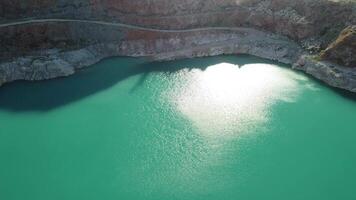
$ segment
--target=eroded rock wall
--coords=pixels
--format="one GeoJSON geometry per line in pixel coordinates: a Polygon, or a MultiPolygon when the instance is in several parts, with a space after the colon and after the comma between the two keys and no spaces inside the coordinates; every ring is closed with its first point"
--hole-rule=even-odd
{"type": "MultiPolygon", "coordinates": [[[[130,56],[145,57],[151,60],[166,60],[217,55],[224,54],[249,54],[279,61],[285,63],[293,64],[303,51],[298,44],[285,37],[270,33],[249,28],[221,29],[210,29],[187,31],[184,32],[176,31],[163,32],[158,30],[140,30],[116,26],[100,25],[88,23],[76,22],[62,22],[60,23],[50,23],[38,24],[36,29],[32,28],[28,31],[24,25],[19,27],[24,28],[23,35],[13,37],[25,39],[23,40],[28,41],[28,35],[38,35],[39,40],[23,44],[17,42],[8,45],[15,49],[20,49],[20,47],[26,47],[23,51],[16,54],[16,59],[6,58],[4,62],[0,63],[0,84],[17,80],[40,80],[71,75],[77,70],[95,63],[106,57],[121,55],[122,56],[130,56]],[[61,32],[51,32],[54,30],[61,30],[61,32]],[[76,48],[79,46],[86,46],[81,48],[76,48]],[[25,53],[31,49],[31,53],[25,53]]],[[[9,27],[8,29],[3,29],[3,34],[12,35],[13,29],[9,27]]]]}

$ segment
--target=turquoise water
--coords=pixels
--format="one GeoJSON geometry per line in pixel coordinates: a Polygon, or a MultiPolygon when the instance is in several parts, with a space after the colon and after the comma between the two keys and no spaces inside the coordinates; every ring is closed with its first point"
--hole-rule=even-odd
{"type": "Polygon", "coordinates": [[[348,97],[286,67],[261,59],[249,56],[222,56],[163,63],[146,63],[142,60],[130,58],[115,58],[106,60],[71,77],[35,83],[19,82],[6,85],[0,89],[0,200],[33,200],[126,199],[165,200],[170,199],[191,200],[246,199],[297,200],[356,199],[356,133],[355,128],[356,102],[354,97],[348,97]]]}

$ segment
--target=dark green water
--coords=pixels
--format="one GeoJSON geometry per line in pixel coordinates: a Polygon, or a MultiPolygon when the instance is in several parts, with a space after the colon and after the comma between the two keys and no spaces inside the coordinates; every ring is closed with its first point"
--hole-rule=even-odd
{"type": "Polygon", "coordinates": [[[117,58],[106,60],[72,77],[36,83],[20,82],[6,85],[0,89],[0,200],[7,200],[119,200],[169,200],[173,199],[190,200],[226,200],[230,199],[253,200],[269,199],[274,200],[331,200],[356,199],[356,102],[305,76],[262,59],[246,56],[223,56],[164,63],[145,63],[141,60],[130,58],[117,58]]]}

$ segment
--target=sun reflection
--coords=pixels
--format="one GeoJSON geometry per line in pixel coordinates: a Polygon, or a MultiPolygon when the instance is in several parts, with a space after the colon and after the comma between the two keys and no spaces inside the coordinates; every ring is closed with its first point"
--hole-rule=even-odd
{"type": "Polygon", "coordinates": [[[179,110],[199,128],[200,132],[208,136],[236,135],[238,133],[245,133],[267,121],[271,107],[277,100],[289,101],[293,101],[298,93],[298,80],[302,77],[290,70],[269,64],[249,64],[241,66],[228,63],[222,63],[208,67],[205,71],[195,69],[190,72],[184,71],[184,76],[188,76],[188,85],[182,86],[176,90],[174,95],[170,95],[179,110]]]}

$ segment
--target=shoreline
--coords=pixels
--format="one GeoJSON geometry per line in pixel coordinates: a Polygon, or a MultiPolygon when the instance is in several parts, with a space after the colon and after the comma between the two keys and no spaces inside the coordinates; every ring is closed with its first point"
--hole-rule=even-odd
{"type": "Polygon", "coordinates": [[[0,25],[0,30],[18,28],[20,33],[22,26],[45,26],[56,29],[58,25],[69,27],[74,30],[84,28],[83,32],[100,28],[105,29],[102,33],[86,33],[95,39],[95,43],[84,45],[74,50],[55,48],[26,52],[30,55],[16,56],[7,61],[0,61],[0,85],[17,80],[43,80],[72,75],[78,69],[92,65],[105,58],[119,56],[145,57],[153,61],[161,61],[229,54],[247,54],[280,62],[286,64],[290,64],[292,69],[301,70],[307,73],[331,86],[347,90],[356,93],[356,70],[346,68],[330,63],[313,60],[311,55],[304,50],[300,45],[284,36],[251,28],[241,27],[210,27],[181,30],[155,29],[126,24],[101,21],[66,19],[38,19],[32,20],[18,21],[0,25]],[[107,31],[112,31],[112,38],[104,38],[107,31]]]}

